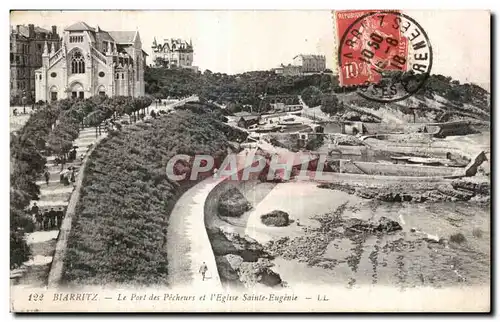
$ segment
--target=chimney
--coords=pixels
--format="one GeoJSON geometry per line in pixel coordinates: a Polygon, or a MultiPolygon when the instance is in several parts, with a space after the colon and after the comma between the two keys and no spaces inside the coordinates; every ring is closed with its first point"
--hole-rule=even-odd
{"type": "Polygon", "coordinates": [[[20,25],[16,25],[16,28],[17,34],[20,34],[20,25]]]}
{"type": "Polygon", "coordinates": [[[57,28],[54,24],[52,27],[52,34],[54,38],[56,38],[54,36],[57,35],[57,28]]]}
{"type": "Polygon", "coordinates": [[[35,36],[35,32],[34,25],[32,24],[30,24],[28,25],[29,29],[29,38],[34,38],[35,36]]]}

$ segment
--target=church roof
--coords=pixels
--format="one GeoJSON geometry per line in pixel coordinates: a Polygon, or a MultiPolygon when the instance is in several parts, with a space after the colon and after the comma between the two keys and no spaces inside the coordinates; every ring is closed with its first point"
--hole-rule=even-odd
{"type": "Polygon", "coordinates": [[[109,35],[118,43],[133,43],[135,37],[136,31],[108,31],[109,35]]]}
{"type": "Polygon", "coordinates": [[[79,21],[70,26],[66,28],[65,27],[65,31],[95,31],[95,29],[89,26],[89,25],[82,21],[79,21]]]}
{"type": "Polygon", "coordinates": [[[119,48],[125,52],[129,57],[134,58],[133,54],[133,50],[132,46],[119,46],[119,48]]]}

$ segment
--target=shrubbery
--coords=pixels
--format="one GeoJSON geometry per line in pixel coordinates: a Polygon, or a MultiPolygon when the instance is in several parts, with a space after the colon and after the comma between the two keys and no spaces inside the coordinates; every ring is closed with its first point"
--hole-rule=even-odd
{"type": "Polygon", "coordinates": [[[22,237],[25,232],[31,232],[33,228],[33,223],[24,210],[29,206],[31,200],[39,200],[40,189],[36,184],[37,177],[42,173],[46,164],[46,156],[51,152],[56,154],[64,160],[73,145],[73,141],[78,137],[80,125],[96,126],[114,114],[120,115],[126,112],[123,108],[124,104],[132,105],[131,111],[135,113],[150,105],[152,101],[149,97],[132,98],[128,97],[122,97],[110,98],[98,96],[84,100],[74,99],[63,99],[47,105],[33,113],[22,128],[18,131],[11,134],[11,177],[10,200],[11,226],[11,267],[16,267],[22,264],[22,260],[28,258],[27,247],[22,237]]]}
{"type": "Polygon", "coordinates": [[[42,154],[52,126],[55,122],[59,114],[59,110],[57,107],[49,106],[33,113],[22,128],[18,131],[11,134],[10,147],[11,156],[10,191],[10,267],[14,268],[19,266],[29,258],[29,249],[23,237],[25,232],[31,232],[33,229],[33,223],[30,216],[24,211],[29,205],[31,200],[38,200],[40,191],[36,183],[37,176],[42,172],[46,163],[46,159],[42,154]]]}
{"type": "Polygon", "coordinates": [[[169,213],[180,194],[189,182],[175,182],[168,179],[165,168],[170,158],[177,154],[185,154],[192,155],[196,153],[226,156],[228,138],[219,129],[220,123],[209,115],[200,115],[187,111],[178,112],[155,119],[150,123],[130,126],[110,137],[103,140],[91,155],[86,167],[81,194],[76,210],[73,227],[68,240],[67,253],[64,264],[63,280],[68,283],[86,284],[135,283],[142,285],[149,284],[165,284],[167,279],[166,228],[168,224],[169,213]]]}
{"type": "MultiPolygon", "coordinates": [[[[323,92],[329,92],[338,85],[338,79],[328,74],[321,74],[297,76],[288,76],[278,75],[272,71],[253,71],[235,75],[230,75],[222,73],[213,73],[208,70],[202,73],[196,73],[190,70],[183,69],[147,68],[145,72],[146,92],[153,96],[162,98],[173,97],[179,98],[194,94],[198,95],[202,101],[211,101],[227,105],[228,110],[234,113],[242,110],[250,112],[251,107],[253,112],[264,112],[270,109],[271,100],[265,98],[269,96],[276,95],[287,95],[296,96],[301,94],[306,88],[314,87],[323,92]]],[[[295,105],[299,101],[294,101],[295,105]]]]}

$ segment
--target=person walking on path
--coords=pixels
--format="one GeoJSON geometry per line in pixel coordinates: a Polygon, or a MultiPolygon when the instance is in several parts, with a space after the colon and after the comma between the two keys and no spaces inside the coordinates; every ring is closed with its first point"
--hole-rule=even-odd
{"type": "Polygon", "coordinates": [[[72,183],[74,183],[76,179],[76,174],[75,172],[76,170],[73,166],[70,179],[72,183]]]}
{"type": "Polygon", "coordinates": [[[43,214],[43,220],[42,224],[43,230],[48,230],[49,228],[49,222],[50,218],[49,217],[49,213],[48,209],[46,209],[43,214]]]}
{"type": "Polygon", "coordinates": [[[49,220],[49,227],[47,228],[51,229],[55,228],[55,225],[56,213],[54,209],[55,208],[51,208],[48,214],[49,220]]]}
{"type": "Polygon", "coordinates": [[[31,209],[31,211],[30,211],[32,216],[35,218],[36,218],[36,217],[39,212],[39,207],[38,207],[36,202],[35,202],[31,209]]]}
{"type": "Polygon", "coordinates": [[[62,220],[64,216],[64,213],[63,208],[59,208],[57,212],[56,213],[57,223],[57,227],[60,228],[62,224],[62,220]]]}
{"type": "Polygon", "coordinates": [[[205,262],[204,261],[200,268],[199,272],[200,272],[202,276],[202,280],[204,281],[205,279],[205,275],[208,270],[208,268],[205,262]]]}
{"type": "Polygon", "coordinates": [[[44,174],[45,179],[47,187],[49,185],[50,175],[49,171],[47,169],[44,174]]]}
{"type": "Polygon", "coordinates": [[[40,211],[37,215],[36,213],[36,225],[39,230],[43,230],[43,216],[41,212],[40,211]]]}

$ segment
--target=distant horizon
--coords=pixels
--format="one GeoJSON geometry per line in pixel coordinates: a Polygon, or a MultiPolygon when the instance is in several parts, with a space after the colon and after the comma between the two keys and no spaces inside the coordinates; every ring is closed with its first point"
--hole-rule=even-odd
{"type": "MultiPolygon", "coordinates": [[[[281,11],[276,11],[10,11],[10,25],[14,27],[19,24],[32,24],[50,31],[52,25],[56,25],[58,33],[62,36],[64,28],[77,21],[84,21],[92,27],[99,27],[105,31],[122,30],[138,30],[142,40],[143,50],[148,53],[147,64],[151,64],[153,38],[160,42],[165,39],[178,38],[188,41],[192,40],[194,51],[193,66],[198,66],[200,71],[208,70],[233,75],[251,71],[264,71],[291,63],[294,56],[301,54],[313,54],[326,56],[326,68],[336,72],[334,64],[336,40],[330,11],[281,11]]],[[[433,47],[435,60],[430,74],[440,74],[451,77],[461,83],[474,83],[490,92],[491,87],[490,72],[490,15],[488,11],[443,11],[418,10],[406,12],[416,19],[428,33],[433,47]],[[471,24],[463,24],[468,20],[471,24]]]]}

